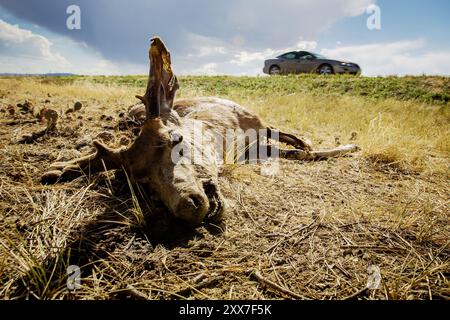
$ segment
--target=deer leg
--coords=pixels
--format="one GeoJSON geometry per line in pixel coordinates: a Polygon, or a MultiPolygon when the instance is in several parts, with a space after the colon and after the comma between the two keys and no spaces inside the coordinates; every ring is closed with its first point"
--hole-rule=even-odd
{"type": "Polygon", "coordinates": [[[272,135],[275,130],[278,134],[278,138],[280,142],[290,145],[297,149],[307,151],[311,151],[312,147],[310,143],[295,136],[291,134],[285,133],[275,129],[268,128],[268,133],[271,137],[272,135]]]}
{"type": "Polygon", "coordinates": [[[352,144],[340,146],[336,148],[324,150],[308,151],[301,150],[295,149],[278,149],[276,150],[281,158],[295,160],[311,161],[318,160],[324,160],[330,158],[340,157],[360,150],[359,146],[352,144]]]}
{"type": "Polygon", "coordinates": [[[93,174],[104,170],[119,169],[121,168],[121,160],[120,152],[110,149],[95,140],[94,145],[96,149],[96,153],[66,162],[58,162],[51,165],[48,172],[44,173],[41,177],[41,184],[53,184],[57,182],[70,181],[84,174],[93,174]]]}
{"type": "Polygon", "coordinates": [[[309,161],[324,160],[330,158],[340,157],[349,154],[353,153],[361,149],[358,146],[353,144],[345,145],[336,148],[324,150],[308,151],[297,149],[282,149],[278,148],[273,145],[259,145],[259,148],[266,148],[266,153],[259,153],[259,160],[266,160],[269,158],[280,158],[292,160],[309,161]]]}

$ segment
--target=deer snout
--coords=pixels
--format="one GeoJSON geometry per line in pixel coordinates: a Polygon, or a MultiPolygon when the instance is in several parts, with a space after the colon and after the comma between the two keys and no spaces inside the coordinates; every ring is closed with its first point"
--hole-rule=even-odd
{"type": "Polygon", "coordinates": [[[187,195],[181,198],[174,213],[176,217],[185,221],[194,226],[200,225],[209,211],[209,202],[207,196],[204,194],[196,193],[187,195]]]}

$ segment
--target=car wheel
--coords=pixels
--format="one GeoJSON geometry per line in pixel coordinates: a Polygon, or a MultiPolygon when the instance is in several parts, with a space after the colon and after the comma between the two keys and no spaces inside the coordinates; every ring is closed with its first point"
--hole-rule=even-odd
{"type": "Polygon", "coordinates": [[[330,65],[326,64],[321,66],[320,66],[317,71],[318,74],[325,75],[329,75],[334,73],[334,72],[333,68],[330,65]]]}
{"type": "Polygon", "coordinates": [[[281,71],[279,67],[275,65],[276,66],[271,66],[269,70],[269,74],[272,75],[278,75],[282,72],[281,71]]]}

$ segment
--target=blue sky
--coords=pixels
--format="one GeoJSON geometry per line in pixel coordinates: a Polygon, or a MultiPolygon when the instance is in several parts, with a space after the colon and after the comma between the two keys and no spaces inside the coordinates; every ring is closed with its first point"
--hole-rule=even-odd
{"type": "Polygon", "coordinates": [[[328,30],[322,34],[319,40],[325,43],[334,39],[342,38],[342,42],[354,44],[363,44],[369,41],[374,42],[392,42],[401,40],[422,38],[427,40],[429,48],[437,50],[441,48],[450,49],[450,23],[448,15],[450,11],[450,1],[444,0],[416,1],[418,0],[380,0],[375,3],[381,8],[382,30],[374,32],[364,28],[362,30],[359,26],[365,23],[368,15],[362,15],[355,17],[341,20],[328,30]]]}
{"type": "Polygon", "coordinates": [[[161,35],[171,50],[175,69],[178,74],[214,74],[255,75],[260,74],[264,59],[272,57],[288,50],[305,49],[319,52],[329,57],[360,63],[365,75],[416,74],[433,74],[450,75],[450,23],[447,16],[450,11],[450,0],[417,1],[393,0],[236,0],[219,1],[197,0],[184,1],[178,0],[39,0],[0,0],[0,72],[40,73],[53,72],[69,72],[81,74],[145,74],[148,68],[147,51],[148,41],[152,35],[161,35]],[[68,30],[66,26],[66,8],[73,3],[81,8],[81,30],[68,30]],[[379,6],[381,14],[381,30],[368,30],[366,22],[370,15],[365,10],[371,5],[379,6]]]}

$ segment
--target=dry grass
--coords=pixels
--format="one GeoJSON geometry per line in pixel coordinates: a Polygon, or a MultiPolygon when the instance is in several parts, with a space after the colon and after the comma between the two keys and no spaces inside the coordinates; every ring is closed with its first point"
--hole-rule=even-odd
{"type": "Polygon", "coordinates": [[[345,96],[339,98],[321,97],[316,97],[305,95],[294,94],[286,96],[276,96],[272,98],[262,97],[240,97],[236,95],[236,100],[254,110],[264,119],[270,119],[270,124],[306,136],[315,142],[327,146],[333,145],[337,139],[340,143],[349,143],[352,133],[356,133],[356,140],[363,150],[363,155],[377,163],[408,171],[433,173],[448,173],[448,164],[450,128],[448,124],[450,120],[450,109],[446,106],[432,106],[420,103],[391,100],[374,101],[361,98],[345,96]]]}
{"type": "MultiPolygon", "coordinates": [[[[0,107],[29,100],[37,106],[47,105],[61,112],[81,100],[85,106],[80,113],[83,119],[62,119],[58,124],[59,131],[30,145],[17,145],[16,138],[39,128],[40,124],[4,125],[12,117],[0,112],[0,297],[4,299],[30,298],[49,299],[117,299],[121,298],[178,299],[278,299],[289,298],[334,299],[354,298],[369,299],[448,299],[450,295],[448,278],[450,269],[449,250],[449,110],[447,106],[393,100],[376,100],[346,96],[339,97],[271,93],[249,96],[236,89],[225,96],[253,109],[271,125],[308,137],[318,146],[331,146],[337,142],[348,143],[353,132],[363,151],[352,157],[313,163],[281,161],[279,174],[272,178],[260,175],[260,167],[253,165],[225,167],[219,183],[230,205],[225,224],[219,228],[187,230],[158,218],[167,214],[157,200],[144,194],[124,177],[105,174],[51,187],[39,185],[39,177],[52,161],[78,156],[81,152],[74,148],[75,142],[85,136],[108,130],[118,139],[125,133],[113,128],[118,114],[135,101],[134,97],[142,88],[108,84],[94,84],[87,79],[64,84],[28,79],[0,79],[0,107]],[[71,292],[66,289],[66,267],[71,264],[80,265],[82,272],[82,287],[71,292]],[[377,290],[364,290],[369,276],[367,268],[377,265],[381,272],[381,284],[377,290]],[[112,121],[100,120],[102,114],[114,116],[112,121]]],[[[195,87],[183,87],[181,96],[198,96],[206,94],[195,87]]],[[[81,153],[90,152],[86,146],[81,153]]]]}

